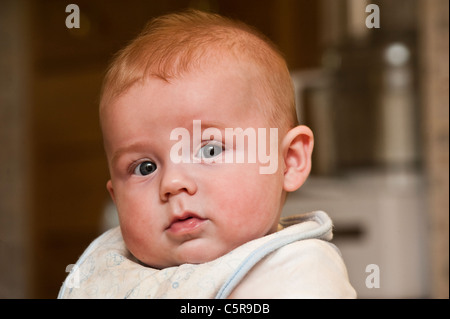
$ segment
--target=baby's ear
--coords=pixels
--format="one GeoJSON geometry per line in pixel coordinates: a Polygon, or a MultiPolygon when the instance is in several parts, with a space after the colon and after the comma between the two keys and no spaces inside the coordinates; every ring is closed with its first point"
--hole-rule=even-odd
{"type": "Polygon", "coordinates": [[[110,181],[109,179],[106,185],[106,187],[107,189],[110,194],[111,198],[115,204],[115,198],[114,191],[112,183],[111,179],[110,181]]]}
{"type": "Polygon", "coordinates": [[[313,132],[307,126],[301,125],[293,128],[287,133],[282,142],[282,148],[284,159],[285,168],[284,177],[284,190],[291,193],[301,187],[308,177],[311,170],[311,158],[314,142],[313,132]]]}

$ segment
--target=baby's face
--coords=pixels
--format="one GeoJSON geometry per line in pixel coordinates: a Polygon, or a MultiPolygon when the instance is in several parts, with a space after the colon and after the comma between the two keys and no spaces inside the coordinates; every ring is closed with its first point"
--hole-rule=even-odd
{"type": "MultiPolygon", "coordinates": [[[[232,68],[217,68],[208,72],[188,74],[169,83],[152,77],[141,84],[136,84],[109,106],[103,119],[103,130],[111,177],[107,186],[117,206],[123,237],[128,248],[137,259],[151,266],[161,268],[183,264],[207,262],[225,254],[241,244],[275,231],[285,196],[283,189],[283,161],[277,151],[279,166],[274,174],[261,174],[260,164],[256,156],[256,163],[246,160],[242,163],[229,163],[224,160],[226,154],[236,147],[233,142],[225,141],[225,128],[253,128],[257,133],[259,128],[269,128],[268,122],[257,110],[255,98],[256,91],[251,82],[232,68]],[[174,161],[175,147],[182,137],[171,137],[171,133],[180,128],[190,133],[188,161],[178,163],[174,161]],[[193,138],[193,120],[200,120],[202,130],[211,127],[221,130],[223,139],[193,138]]],[[[247,155],[248,147],[234,152],[243,152],[247,155]]]]}

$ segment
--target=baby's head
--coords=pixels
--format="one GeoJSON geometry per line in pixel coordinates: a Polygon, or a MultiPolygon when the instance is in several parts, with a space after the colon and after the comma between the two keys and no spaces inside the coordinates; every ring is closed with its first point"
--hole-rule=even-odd
{"type": "Polygon", "coordinates": [[[274,46],[260,34],[245,25],[216,15],[194,11],[169,15],[152,20],[138,37],[116,56],[105,78],[100,105],[100,117],[111,178],[106,185],[117,207],[122,234],[130,252],[142,262],[154,267],[161,268],[188,263],[200,263],[212,260],[251,240],[275,232],[287,192],[296,190],[304,183],[310,171],[313,140],[311,131],[306,126],[296,126],[296,118],[293,87],[286,64],[274,46]]]}

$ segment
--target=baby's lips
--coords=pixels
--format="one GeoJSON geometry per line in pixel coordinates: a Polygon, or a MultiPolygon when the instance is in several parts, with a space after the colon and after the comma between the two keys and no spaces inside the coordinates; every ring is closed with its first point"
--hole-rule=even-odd
{"type": "Polygon", "coordinates": [[[189,212],[183,214],[180,216],[175,216],[172,218],[170,223],[166,230],[174,234],[186,234],[190,233],[194,231],[202,225],[206,220],[196,214],[189,212]]]}
{"type": "Polygon", "coordinates": [[[203,219],[195,213],[188,211],[186,211],[180,214],[174,214],[170,220],[170,222],[167,228],[170,228],[172,224],[186,220],[190,218],[194,218],[203,219]]]}

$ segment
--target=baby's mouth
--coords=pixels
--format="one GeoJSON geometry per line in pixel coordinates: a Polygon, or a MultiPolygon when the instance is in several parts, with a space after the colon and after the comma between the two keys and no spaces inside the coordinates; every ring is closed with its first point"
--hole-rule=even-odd
{"type": "Polygon", "coordinates": [[[206,219],[202,218],[195,214],[191,213],[186,213],[181,216],[173,218],[170,223],[166,230],[170,233],[174,235],[183,235],[187,234],[194,233],[206,222],[206,219]]]}

